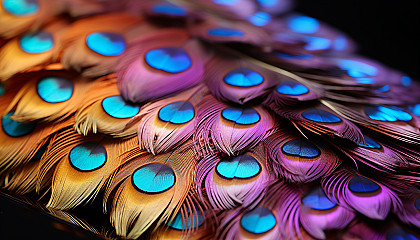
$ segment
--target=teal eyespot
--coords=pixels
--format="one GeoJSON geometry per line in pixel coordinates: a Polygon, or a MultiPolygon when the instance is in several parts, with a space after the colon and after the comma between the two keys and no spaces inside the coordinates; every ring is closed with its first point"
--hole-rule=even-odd
{"type": "Polygon", "coordinates": [[[191,58],[186,51],[181,48],[171,47],[164,48],[159,48],[153,49],[149,51],[145,54],[145,60],[148,65],[156,69],[164,71],[170,73],[179,73],[184,71],[190,68],[192,64],[191,58]]]}
{"type": "Polygon", "coordinates": [[[216,171],[218,175],[230,180],[235,178],[240,179],[248,179],[253,177],[257,175],[261,172],[261,167],[257,160],[253,157],[249,155],[242,155],[229,159],[224,159],[219,162],[216,166],[216,171]]]}
{"type": "Polygon", "coordinates": [[[165,122],[169,122],[175,124],[181,124],[186,123],[190,121],[194,118],[195,113],[193,105],[188,101],[179,101],[167,105],[163,107],[159,110],[158,115],[159,119],[165,122]]]}
{"type": "Polygon", "coordinates": [[[102,102],[102,106],[105,112],[111,116],[115,118],[124,119],[133,117],[139,113],[140,109],[140,107],[127,102],[119,95],[114,95],[116,96],[112,96],[105,98],[102,102]]]}
{"type": "Polygon", "coordinates": [[[145,165],[144,165],[136,170],[133,174],[131,179],[134,187],[139,191],[143,193],[150,194],[156,194],[164,192],[172,188],[175,184],[175,174],[172,169],[168,166],[160,163],[150,163],[145,165]]]}
{"type": "Polygon", "coordinates": [[[289,27],[293,32],[307,34],[312,34],[316,32],[317,32],[320,27],[320,25],[319,21],[313,18],[306,16],[295,16],[289,20],[288,25],[289,27]]]}
{"type": "Polygon", "coordinates": [[[76,170],[84,172],[88,172],[96,170],[104,166],[107,160],[107,152],[104,146],[98,143],[94,142],[85,142],[87,143],[82,143],[78,145],[71,150],[69,154],[69,159],[71,166],[75,168],[76,170]]]}
{"type": "Polygon", "coordinates": [[[260,234],[265,233],[273,229],[276,224],[276,219],[271,210],[270,211],[267,207],[261,206],[249,211],[243,215],[240,221],[240,225],[247,231],[254,234],[260,234]]]}
{"type": "Polygon", "coordinates": [[[197,210],[197,214],[191,214],[189,210],[190,209],[187,209],[187,213],[186,222],[185,221],[183,225],[181,212],[178,212],[173,220],[174,221],[169,222],[168,225],[170,227],[177,230],[182,230],[193,229],[202,225],[204,221],[204,217],[201,211],[197,210]]]}
{"type": "Polygon", "coordinates": [[[252,108],[240,107],[227,107],[221,112],[222,117],[229,121],[234,122],[237,124],[245,125],[254,124],[260,121],[260,116],[258,112],[252,108]]]}
{"type": "Polygon", "coordinates": [[[2,126],[3,130],[8,136],[15,137],[21,137],[26,135],[33,131],[35,129],[36,125],[35,123],[24,123],[16,121],[13,120],[8,117],[12,116],[15,112],[9,112],[9,113],[2,117],[2,126]]]}
{"type": "Polygon", "coordinates": [[[2,0],[2,5],[5,11],[15,16],[21,17],[25,17],[34,15],[39,12],[39,5],[37,0],[2,0]]]}
{"type": "Polygon", "coordinates": [[[125,51],[126,47],[126,43],[124,37],[120,34],[108,32],[96,32],[89,34],[86,38],[86,43],[89,48],[95,52],[102,55],[107,56],[119,56],[125,51]]]}
{"type": "Polygon", "coordinates": [[[45,101],[51,103],[57,103],[64,102],[70,99],[73,93],[74,86],[72,81],[68,79],[59,77],[45,77],[40,80],[37,84],[37,91],[39,96],[45,101]]]}
{"type": "Polygon", "coordinates": [[[53,37],[50,33],[42,31],[41,32],[33,33],[29,33],[22,36],[19,41],[19,44],[22,50],[28,53],[33,54],[45,53],[52,49],[54,45],[53,37]]]}

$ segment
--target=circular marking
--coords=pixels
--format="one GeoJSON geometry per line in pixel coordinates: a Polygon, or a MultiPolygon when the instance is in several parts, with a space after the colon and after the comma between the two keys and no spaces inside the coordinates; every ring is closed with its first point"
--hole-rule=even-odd
{"type": "Polygon", "coordinates": [[[354,193],[372,193],[377,191],[381,188],[378,184],[371,180],[365,177],[361,176],[354,176],[349,182],[348,186],[349,190],[353,192],[354,193]]]}
{"type": "Polygon", "coordinates": [[[333,114],[327,111],[321,109],[317,109],[313,108],[315,109],[310,109],[305,111],[301,114],[305,119],[321,123],[338,123],[342,121],[340,118],[333,114]]]}
{"type": "Polygon", "coordinates": [[[105,98],[102,102],[102,106],[105,112],[112,117],[122,119],[129,118],[133,117],[138,114],[140,110],[139,106],[128,103],[119,95],[114,95],[116,96],[112,96],[105,98]]]}
{"type": "Polygon", "coordinates": [[[21,17],[25,17],[35,15],[39,10],[39,5],[37,0],[2,0],[2,5],[5,11],[15,16],[21,17]]]}
{"type": "Polygon", "coordinates": [[[184,71],[191,67],[192,61],[190,57],[186,51],[181,48],[171,47],[165,48],[159,48],[153,49],[149,51],[145,54],[145,60],[148,65],[156,69],[164,71],[170,73],[179,73],[184,71]]]}
{"type": "Polygon", "coordinates": [[[156,194],[164,192],[172,188],[175,184],[175,174],[172,169],[168,166],[163,164],[157,163],[149,163],[139,168],[133,173],[132,178],[132,183],[135,188],[139,191],[143,193],[150,194],[156,194]]]}
{"type": "Polygon", "coordinates": [[[334,203],[326,196],[326,195],[324,191],[319,187],[316,188],[311,190],[310,190],[304,194],[304,195],[301,201],[304,206],[315,210],[321,210],[319,211],[329,210],[338,205],[334,203]]]}
{"type": "Polygon", "coordinates": [[[245,125],[254,124],[260,121],[260,116],[258,112],[252,108],[244,108],[230,107],[226,107],[222,112],[222,117],[229,121],[234,122],[237,124],[245,125]]]}
{"type": "Polygon", "coordinates": [[[8,136],[13,137],[21,137],[26,135],[33,131],[35,129],[36,125],[35,123],[24,123],[16,121],[13,120],[8,117],[12,116],[15,112],[9,112],[9,113],[2,117],[2,126],[3,130],[8,136]]]}
{"type": "Polygon", "coordinates": [[[216,173],[222,177],[230,180],[235,178],[240,179],[248,179],[253,177],[259,174],[262,170],[260,165],[258,161],[254,157],[247,155],[242,155],[229,159],[224,159],[219,162],[216,166],[216,173]]]}
{"type": "Polygon", "coordinates": [[[299,83],[297,83],[293,81],[281,81],[276,87],[276,91],[281,94],[288,95],[296,96],[305,94],[309,92],[309,89],[305,86],[299,83]]]}
{"type": "Polygon", "coordinates": [[[313,158],[318,157],[321,153],[321,152],[317,146],[306,140],[302,139],[294,139],[296,140],[291,140],[285,143],[281,148],[283,153],[287,155],[292,156],[304,158],[313,158]]]}
{"type": "Polygon", "coordinates": [[[264,80],[263,76],[257,72],[247,68],[238,68],[229,72],[224,78],[224,82],[230,85],[240,87],[251,87],[256,86],[262,83],[264,80]]]}
{"type": "Polygon", "coordinates": [[[40,97],[45,101],[51,103],[57,103],[64,102],[70,99],[73,93],[74,87],[72,81],[68,79],[59,77],[45,77],[40,80],[37,84],[37,92],[40,97]]]}
{"type": "Polygon", "coordinates": [[[54,44],[53,37],[50,33],[41,31],[36,33],[26,34],[21,37],[19,41],[19,44],[22,50],[28,53],[33,54],[45,53],[52,49],[54,44]]]}
{"type": "Polygon", "coordinates": [[[104,56],[116,56],[120,55],[124,52],[126,48],[126,44],[125,40],[123,36],[119,34],[107,32],[96,32],[89,34],[86,38],[86,43],[89,48],[95,52],[104,56]]]}
{"type": "Polygon", "coordinates": [[[80,171],[84,172],[88,172],[96,170],[104,166],[107,160],[107,154],[106,150],[104,146],[98,143],[94,142],[85,142],[87,143],[82,143],[78,145],[71,150],[69,154],[69,159],[71,166],[80,171]]]}
{"type": "Polygon", "coordinates": [[[163,107],[159,110],[158,115],[159,119],[165,122],[169,122],[175,124],[181,124],[186,123],[190,121],[194,118],[195,114],[194,108],[192,104],[188,101],[179,101],[167,105],[163,107]]]}
{"type": "Polygon", "coordinates": [[[251,233],[257,234],[261,234],[267,232],[273,228],[276,224],[276,219],[272,212],[267,208],[263,206],[259,206],[253,210],[246,213],[241,217],[240,224],[245,230],[251,233]]]}

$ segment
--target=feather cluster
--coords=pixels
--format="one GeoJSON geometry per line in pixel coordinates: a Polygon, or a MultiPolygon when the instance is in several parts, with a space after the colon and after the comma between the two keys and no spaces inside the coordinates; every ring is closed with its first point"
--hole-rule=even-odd
{"type": "Polygon", "coordinates": [[[1,117],[0,140],[0,189],[14,195],[36,196],[52,215],[110,239],[420,239],[420,110],[419,83],[402,73],[355,53],[355,43],[343,33],[311,17],[289,12],[293,4],[292,0],[142,0],[55,0],[2,0],[0,10],[0,109],[1,117]],[[93,208],[100,205],[104,214],[101,226],[94,226],[73,214],[79,209],[88,214],[98,214],[93,208]]]}

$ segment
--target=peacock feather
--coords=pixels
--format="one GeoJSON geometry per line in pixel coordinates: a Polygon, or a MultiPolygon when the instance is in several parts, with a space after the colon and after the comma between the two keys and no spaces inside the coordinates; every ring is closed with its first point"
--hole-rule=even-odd
{"type": "Polygon", "coordinates": [[[16,196],[29,196],[49,214],[108,239],[344,239],[412,240],[420,238],[420,84],[405,74],[356,53],[356,45],[347,35],[314,18],[291,12],[293,0],[75,0],[0,0],[0,106],[1,119],[0,140],[0,191],[16,196]],[[77,212],[98,214],[93,206],[99,206],[102,212],[100,224],[79,219],[77,212]]]}

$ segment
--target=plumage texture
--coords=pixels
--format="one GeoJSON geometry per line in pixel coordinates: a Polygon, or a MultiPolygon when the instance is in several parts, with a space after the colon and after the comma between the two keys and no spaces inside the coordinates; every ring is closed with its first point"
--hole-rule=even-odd
{"type": "Polygon", "coordinates": [[[11,194],[35,198],[47,213],[109,239],[381,239],[420,239],[420,150],[420,83],[405,74],[355,53],[356,45],[347,35],[311,17],[291,12],[292,0],[125,0],[121,1],[103,0],[2,0],[0,10],[0,141],[0,190],[11,194]],[[79,216],[80,211],[104,221],[93,224],[79,216]]]}

